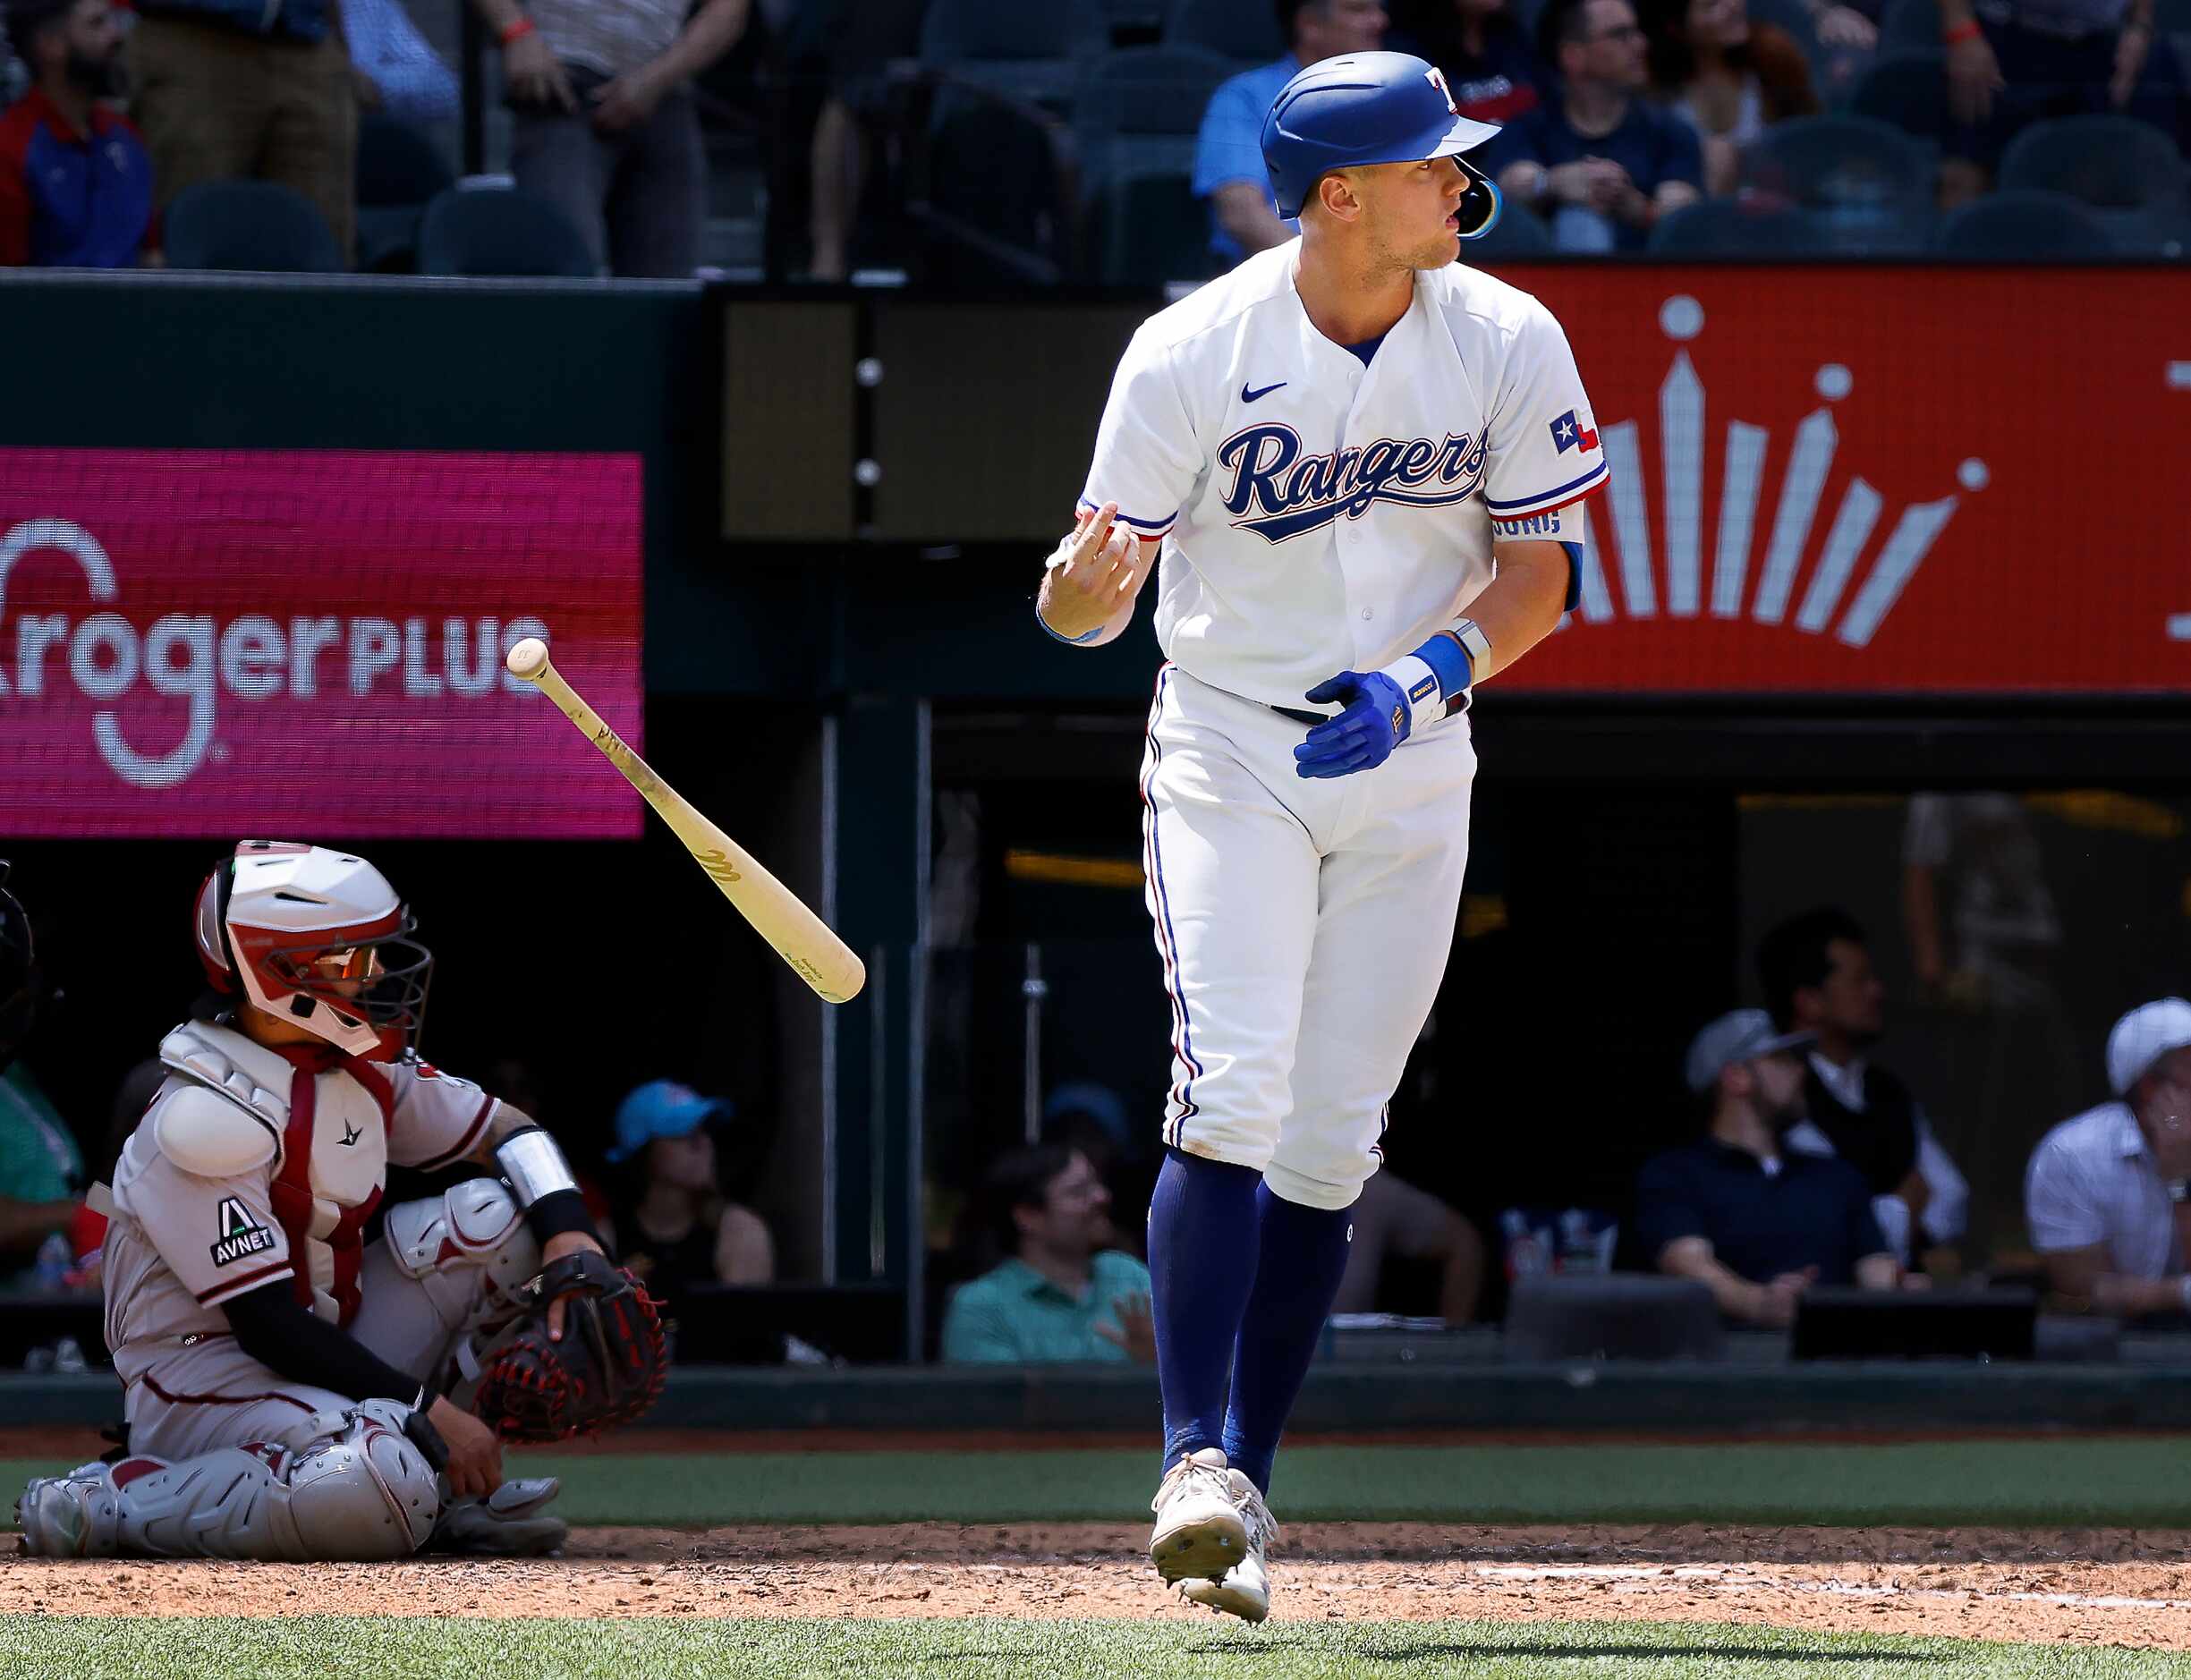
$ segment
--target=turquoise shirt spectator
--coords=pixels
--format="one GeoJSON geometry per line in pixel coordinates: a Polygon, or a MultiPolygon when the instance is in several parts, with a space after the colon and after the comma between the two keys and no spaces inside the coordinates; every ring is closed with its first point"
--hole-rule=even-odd
{"type": "MultiPolygon", "coordinates": [[[[1242,72],[1221,83],[1210,98],[1199,132],[1193,189],[1196,197],[1210,200],[1219,187],[1236,182],[1252,182],[1270,196],[1270,186],[1261,145],[1263,122],[1281,89],[1303,68],[1296,57],[1290,54],[1278,61],[1242,72]]],[[[1212,203],[1211,247],[1229,265],[1237,263],[1247,254],[1217,221],[1212,203]]],[[[1298,232],[1298,221],[1287,221],[1288,229],[1298,232]]],[[[1277,202],[1273,194],[1269,199],[1275,214],[1277,202]]]]}
{"type": "Polygon", "coordinates": [[[1127,1362],[1126,1352],[1096,1330],[1099,1323],[1118,1331],[1115,1303],[1123,1297],[1147,1295],[1151,1285],[1144,1263],[1120,1251],[1103,1251],[1091,1258],[1090,1286],[1076,1299],[1015,1257],[960,1287],[951,1302],[943,1328],[941,1356],[945,1362],[990,1363],[1127,1362]]]}

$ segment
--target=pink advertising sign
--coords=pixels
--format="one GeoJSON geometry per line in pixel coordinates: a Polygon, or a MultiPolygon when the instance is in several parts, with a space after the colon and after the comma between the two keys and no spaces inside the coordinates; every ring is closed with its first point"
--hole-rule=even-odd
{"type": "Polygon", "coordinates": [[[638,796],[548,700],[504,672],[503,655],[520,638],[545,636],[564,675],[626,741],[639,740],[642,683],[641,464],[637,455],[377,452],[0,449],[0,837],[632,836],[640,827],[638,796]]]}

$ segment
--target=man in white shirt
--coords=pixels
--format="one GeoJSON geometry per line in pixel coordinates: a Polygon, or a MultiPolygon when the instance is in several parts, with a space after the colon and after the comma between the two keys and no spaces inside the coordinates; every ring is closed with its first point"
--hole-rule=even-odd
{"type": "Polygon", "coordinates": [[[2045,1134],[2031,1159],[2025,1189],[2029,1233],[2055,1292],[2090,1302],[2096,1310],[2126,1317],[2191,1311],[2191,1276],[2186,1276],[2186,1252],[2191,1252],[2191,1002],[2171,997],[2132,1009],[2112,1029],[2105,1049],[2109,1081],[2117,1099],[2064,1121],[2045,1134]]]}
{"type": "MultiPolygon", "coordinates": [[[[1867,1058],[1884,1033],[1884,989],[1873,965],[1864,929],[1845,910],[1823,906],[1789,919],[1771,929],[1760,943],[1757,963],[1768,1007],[1781,1031],[1812,1033],[1817,1041],[1808,1053],[1807,1117],[1787,1133],[1788,1147],[1799,1152],[1843,1157],[1865,1175],[1873,1192],[1873,1212],[1901,1264],[1955,1243],[1966,1229],[1968,1184],[1935,1134],[1923,1107],[1899,1079],[1867,1058]]],[[[1953,1256],[1934,1254],[1932,1264],[1949,1264],[1953,1256]]]]}

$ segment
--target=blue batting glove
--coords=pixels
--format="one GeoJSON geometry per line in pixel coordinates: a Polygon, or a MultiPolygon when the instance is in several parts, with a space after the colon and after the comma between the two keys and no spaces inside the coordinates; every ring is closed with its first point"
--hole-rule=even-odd
{"type": "Polygon", "coordinates": [[[1338,716],[1314,727],[1295,750],[1297,775],[1304,778],[1328,778],[1342,776],[1380,766],[1412,732],[1413,707],[1398,682],[1382,672],[1361,673],[1345,671],[1308,691],[1304,698],[1312,703],[1341,702],[1345,708],[1338,716]]]}

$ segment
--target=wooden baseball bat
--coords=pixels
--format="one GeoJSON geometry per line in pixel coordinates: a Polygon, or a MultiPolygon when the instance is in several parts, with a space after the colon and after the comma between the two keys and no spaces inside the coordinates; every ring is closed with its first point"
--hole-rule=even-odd
{"type": "Polygon", "coordinates": [[[866,978],[862,961],[799,898],[666,783],[587,704],[553,666],[546,642],[531,637],[512,647],[505,662],[511,674],[539,687],[622,773],[661,818],[732,904],[825,1002],[841,1005],[860,992],[866,978]]]}

